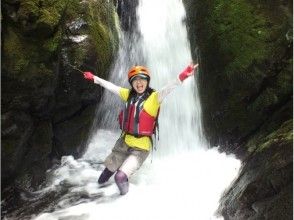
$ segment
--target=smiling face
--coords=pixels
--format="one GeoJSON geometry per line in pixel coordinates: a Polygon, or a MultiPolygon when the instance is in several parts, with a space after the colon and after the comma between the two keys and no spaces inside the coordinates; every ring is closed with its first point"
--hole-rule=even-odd
{"type": "Polygon", "coordinates": [[[132,80],[132,86],[135,91],[139,94],[145,93],[144,92],[146,89],[148,84],[148,80],[146,78],[136,77],[134,77],[136,78],[132,80]]]}

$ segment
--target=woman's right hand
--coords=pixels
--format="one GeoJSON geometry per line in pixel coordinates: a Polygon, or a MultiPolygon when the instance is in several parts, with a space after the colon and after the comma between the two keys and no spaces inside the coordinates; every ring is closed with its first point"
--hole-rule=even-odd
{"type": "Polygon", "coordinates": [[[83,72],[84,77],[85,79],[90,81],[94,81],[94,76],[92,72],[83,72]]]}

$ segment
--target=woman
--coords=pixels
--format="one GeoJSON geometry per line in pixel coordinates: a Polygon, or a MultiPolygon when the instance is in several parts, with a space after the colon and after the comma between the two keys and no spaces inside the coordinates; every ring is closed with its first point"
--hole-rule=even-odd
{"type": "Polygon", "coordinates": [[[194,69],[197,68],[198,64],[195,65],[191,64],[185,70],[181,72],[175,80],[159,91],[156,91],[149,87],[150,79],[150,74],[147,68],[143,66],[135,66],[130,69],[128,73],[128,80],[132,88],[130,89],[119,87],[94,75],[90,72],[84,72],[84,78],[98,84],[117,95],[126,103],[124,109],[120,112],[119,117],[120,128],[121,128],[123,132],[121,136],[117,141],[111,153],[106,159],[104,163],[105,167],[98,180],[98,184],[103,184],[108,181],[111,176],[115,173],[115,181],[120,191],[120,194],[123,195],[127,193],[129,188],[128,180],[133,173],[139,169],[148,156],[151,148],[152,148],[152,141],[151,137],[155,131],[156,121],[159,111],[160,104],[167,95],[178,85],[182,83],[185,79],[194,74],[194,69]]]}

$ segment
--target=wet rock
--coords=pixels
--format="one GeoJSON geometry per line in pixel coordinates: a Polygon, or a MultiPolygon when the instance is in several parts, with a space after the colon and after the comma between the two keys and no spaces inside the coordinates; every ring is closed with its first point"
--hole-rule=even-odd
{"type": "Polygon", "coordinates": [[[139,1],[137,0],[115,0],[116,4],[118,15],[120,18],[120,23],[123,30],[127,32],[131,32],[135,30],[136,30],[137,24],[136,11],[137,5],[138,7],[139,1]]]}
{"type": "Polygon", "coordinates": [[[58,122],[54,125],[54,138],[53,136],[54,146],[53,153],[59,158],[63,155],[72,155],[76,158],[80,156],[84,153],[86,144],[85,143],[89,134],[90,130],[92,124],[95,111],[95,106],[90,106],[84,109],[80,109],[77,114],[75,114],[65,120],[58,122]]]}
{"type": "Polygon", "coordinates": [[[293,27],[289,20],[292,16],[292,3],[288,1],[270,4],[241,1],[239,5],[231,1],[201,2],[186,0],[187,18],[188,29],[194,60],[198,59],[200,63],[199,74],[199,87],[203,111],[203,119],[206,135],[212,146],[220,146],[225,151],[235,153],[242,158],[246,150],[242,152],[234,152],[234,145],[244,142],[278,110],[292,99],[292,38],[285,38],[287,31],[293,27]],[[240,14],[244,15],[241,20],[240,14]]]}
{"type": "MultiPolygon", "coordinates": [[[[1,39],[2,51],[1,79],[2,91],[1,95],[2,107],[1,115],[2,125],[2,158],[2,189],[11,186],[30,192],[36,190],[45,179],[45,171],[64,154],[72,154],[77,157],[81,155],[85,149],[88,133],[91,127],[95,109],[103,90],[96,85],[83,79],[82,75],[67,64],[71,64],[83,70],[89,70],[106,79],[114,55],[118,46],[117,15],[112,1],[83,1],[75,0],[70,2],[61,0],[53,1],[40,1],[30,0],[24,1],[12,0],[4,0],[1,5],[3,9],[2,26],[3,34],[1,39]]],[[[19,199],[19,191],[17,190],[11,195],[15,198],[8,201],[2,211],[9,210],[9,206],[17,205],[8,202],[19,199]]]]}
{"type": "Polygon", "coordinates": [[[285,216],[281,219],[291,219],[293,214],[292,210],[293,198],[293,191],[292,187],[293,179],[293,148],[292,144],[293,140],[292,123],[292,119],[291,121],[286,122],[276,131],[267,136],[252,155],[251,155],[244,161],[238,178],[233,182],[231,187],[224,194],[221,201],[219,212],[222,215],[227,219],[279,219],[278,215],[285,216]]]}
{"type": "Polygon", "coordinates": [[[52,150],[52,142],[53,134],[52,125],[50,121],[40,121],[35,127],[35,129],[28,142],[28,149],[24,158],[22,166],[21,173],[24,173],[26,175],[21,175],[17,177],[16,182],[23,188],[29,190],[37,190],[46,178],[45,173],[46,175],[46,170],[50,168],[51,164],[49,157],[52,150]],[[29,178],[28,185],[23,183],[23,176],[29,178]]]}
{"type": "Polygon", "coordinates": [[[33,133],[34,129],[34,123],[32,118],[27,114],[23,112],[14,111],[10,111],[5,113],[2,117],[1,122],[2,127],[1,138],[2,142],[1,153],[1,167],[2,181],[8,181],[1,183],[7,184],[13,180],[19,172],[19,168],[23,166],[22,162],[27,151],[28,147],[28,141],[33,133]]]}
{"type": "Polygon", "coordinates": [[[219,213],[226,219],[292,219],[292,203],[293,197],[291,185],[293,184],[292,153],[293,129],[292,125],[293,111],[293,60],[292,49],[293,43],[292,30],[292,1],[271,1],[267,2],[249,1],[241,1],[237,3],[229,0],[209,1],[184,0],[187,11],[187,26],[192,49],[193,58],[200,63],[198,78],[200,95],[202,106],[204,129],[211,146],[220,146],[220,151],[229,153],[233,153],[243,161],[243,167],[236,181],[235,180],[222,197],[219,213]]]}

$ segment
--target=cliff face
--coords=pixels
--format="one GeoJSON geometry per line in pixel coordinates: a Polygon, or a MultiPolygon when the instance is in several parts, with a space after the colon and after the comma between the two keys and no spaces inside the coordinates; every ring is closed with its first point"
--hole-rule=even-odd
{"type": "Polygon", "coordinates": [[[1,135],[2,140],[1,153],[2,189],[10,185],[16,184],[29,190],[36,189],[45,178],[45,172],[52,164],[52,160],[68,154],[79,156],[85,149],[88,134],[91,127],[96,105],[103,91],[91,83],[84,80],[81,73],[75,69],[71,65],[84,71],[91,71],[100,76],[105,77],[110,66],[114,55],[118,47],[118,19],[113,2],[108,3],[104,1],[82,1],[76,0],[70,1],[58,0],[52,1],[22,0],[6,1],[2,1],[2,67],[1,71],[2,99],[1,135]]]}
{"type": "Polygon", "coordinates": [[[293,104],[292,45],[292,1],[273,1],[269,2],[253,1],[238,1],[230,0],[204,1],[184,0],[187,10],[187,25],[194,58],[200,62],[199,84],[205,133],[212,146],[220,146],[221,151],[233,153],[244,162],[238,178],[224,194],[219,211],[226,219],[278,219],[277,216],[283,216],[283,219],[292,219],[292,214],[293,138],[292,108],[293,104]]]}

